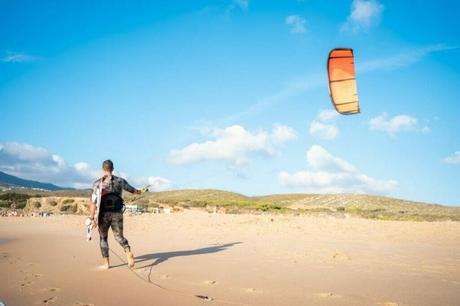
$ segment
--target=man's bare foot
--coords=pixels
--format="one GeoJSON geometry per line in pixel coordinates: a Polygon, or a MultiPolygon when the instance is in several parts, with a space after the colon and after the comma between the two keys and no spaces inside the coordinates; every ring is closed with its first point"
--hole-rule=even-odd
{"type": "Polygon", "coordinates": [[[108,257],[104,257],[103,259],[103,263],[104,262],[102,267],[105,269],[109,269],[110,265],[109,264],[109,259],[108,257]]]}
{"type": "Polygon", "coordinates": [[[129,268],[133,268],[135,264],[134,259],[133,253],[129,251],[127,252],[126,253],[127,257],[128,265],[129,268]]]}

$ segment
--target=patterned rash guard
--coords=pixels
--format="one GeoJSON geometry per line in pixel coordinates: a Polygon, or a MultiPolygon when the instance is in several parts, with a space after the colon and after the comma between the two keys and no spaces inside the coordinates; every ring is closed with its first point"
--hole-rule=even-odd
{"type": "Polygon", "coordinates": [[[123,190],[133,193],[137,191],[137,189],[133,187],[124,179],[120,177],[113,175],[110,176],[105,176],[97,180],[93,184],[91,201],[96,205],[97,197],[97,193],[98,195],[101,179],[102,181],[102,187],[101,196],[110,193],[116,193],[121,197],[123,190]]]}

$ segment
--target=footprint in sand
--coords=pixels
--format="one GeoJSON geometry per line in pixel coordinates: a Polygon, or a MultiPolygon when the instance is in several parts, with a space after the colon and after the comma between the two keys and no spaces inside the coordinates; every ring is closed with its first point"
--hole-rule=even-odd
{"type": "Polygon", "coordinates": [[[47,305],[55,303],[57,299],[57,297],[53,296],[55,297],[46,298],[48,299],[43,300],[43,304],[47,305]]]}
{"type": "Polygon", "coordinates": [[[94,306],[96,305],[92,303],[88,303],[78,302],[79,303],[75,303],[74,306],[94,306]]]}
{"type": "Polygon", "coordinates": [[[207,280],[203,282],[205,283],[203,284],[212,285],[213,285],[217,283],[215,280],[207,280]]]}
{"type": "Polygon", "coordinates": [[[38,273],[33,275],[35,276],[33,277],[38,278],[40,278],[44,275],[39,273],[38,273]]]}
{"type": "Polygon", "coordinates": [[[342,296],[333,293],[331,292],[320,292],[322,293],[317,293],[316,296],[323,298],[339,298],[342,296]]]}
{"type": "Polygon", "coordinates": [[[245,292],[252,293],[260,294],[264,292],[263,291],[255,288],[245,288],[245,290],[244,288],[245,292]]]}
{"type": "Polygon", "coordinates": [[[339,252],[335,252],[332,257],[334,260],[341,261],[346,261],[351,260],[351,257],[348,255],[344,253],[339,252]]]}
{"type": "Polygon", "coordinates": [[[25,282],[20,284],[20,286],[21,288],[30,287],[32,283],[33,282],[28,281],[30,282],[25,282]]]}
{"type": "Polygon", "coordinates": [[[159,277],[162,279],[169,279],[172,277],[170,275],[164,274],[159,277]]]}
{"type": "Polygon", "coordinates": [[[61,290],[60,288],[52,287],[50,288],[48,288],[47,291],[53,292],[57,292],[61,290]]]}

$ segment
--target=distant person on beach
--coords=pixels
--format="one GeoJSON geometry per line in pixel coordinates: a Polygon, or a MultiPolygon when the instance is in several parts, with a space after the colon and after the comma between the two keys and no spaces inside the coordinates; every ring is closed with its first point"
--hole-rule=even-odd
{"type": "Polygon", "coordinates": [[[92,192],[90,210],[90,217],[93,228],[99,227],[100,243],[100,247],[104,263],[104,268],[109,269],[109,258],[108,231],[111,226],[115,240],[124,248],[127,258],[129,268],[134,268],[134,257],[127,239],[123,235],[123,200],[121,196],[123,190],[139,195],[141,191],[129,185],[125,179],[116,176],[112,174],[114,168],[112,160],[105,160],[102,165],[103,176],[94,182],[92,192]],[[95,217],[97,200],[99,195],[101,198],[99,211],[96,225],[95,217]]]}

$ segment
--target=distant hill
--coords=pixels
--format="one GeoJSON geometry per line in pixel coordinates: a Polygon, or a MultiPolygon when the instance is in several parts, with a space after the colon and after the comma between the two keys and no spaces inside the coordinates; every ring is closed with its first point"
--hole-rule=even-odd
{"type": "MultiPolygon", "coordinates": [[[[169,207],[181,209],[196,209],[200,208],[212,213],[214,212],[232,214],[246,213],[253,214],[267,213],[274,214],[300,214],[333,216],[341,218],[358,217],[380,220],[425,221],[460,221],[460,207],[447,206],[435,204],[417,202],[381,196],[360,194],[284,194],[261,196],[246,196],[242,194],[220,190],[206,189],[187,189],[158,192],[148,192],[142,195],[134,195],[127,193],[123,195],[126,204],[134,204],[143,206],[148,212],[160,207],[169,207]]],[[[9,207],[13,199],[27,199],[27,206],[22,202],[28,211],[44,211],[58,213],[88,213],[88,199],[90,195],[90,190],[61,190],[49,192],[21,188],[13,191],[0,192],[0,207],[9,207]]]]}
{"type": "Polygon", "coordinates": [[[21,188],[36,189],[49,191],[70,190],[74,188],[66,188],[54,185],[50,183],[46,183],[30,180],[23,179],[0,171],[0,187],[7,188],[21,188]]]}

